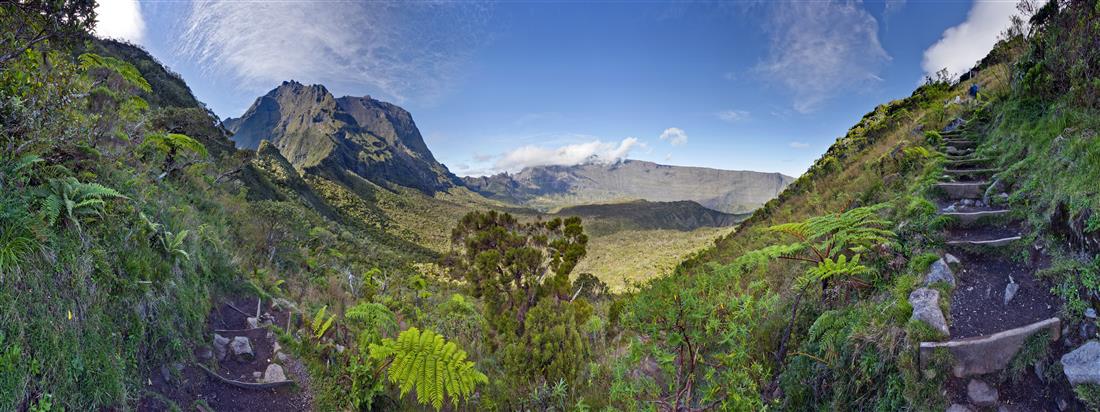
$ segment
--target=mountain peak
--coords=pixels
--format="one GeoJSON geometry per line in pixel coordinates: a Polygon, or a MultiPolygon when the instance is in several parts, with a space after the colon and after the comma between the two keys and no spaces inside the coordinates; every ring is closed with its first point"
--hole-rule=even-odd
{"type": "Polygon", "coordinates": [[[432,193],[458,185],[460,181],[435,159],[426,145],[409,112],[393,104],[373,99],[369,96],[336,98],[322,85],[306,85],[290,79],[259,98],[240,118],[225,120],[226,128],[235,133],[233,140],[242,148],[257,149],[262,140],[268,140],[298,169],[324,173],[340,179],[348,171],[382,186],[391,183],[432,193]]]}

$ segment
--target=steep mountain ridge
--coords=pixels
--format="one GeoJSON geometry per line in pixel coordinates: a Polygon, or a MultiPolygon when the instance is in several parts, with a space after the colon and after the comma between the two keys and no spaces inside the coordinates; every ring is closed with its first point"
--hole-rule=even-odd
{"type": "Polygon", "coordinates": [[[437,161],[428,149],[409,112],[395,105],[364,97],[334,97],[323,85],[306,85],[290,80],[261,97],[239,118],[226,119],[225,126],[234,133],[233,140],[243,148],[256,149],[262,140],[269,140],[296,168],[339,179],[348,171],[378,184],[393,184],[417,189],[430,194],[462,184],[446,167],[437,161]]]}
{"type": "Polygon", "coordinates": [[[491,176],[462,178],[469,188],[488,197],[547,210],[570,205],[639,199],[658,202],[693,201],[714,210],[726,213],[743,213],[750,212],[776,196],[794,179],[778,173],[723,170],[699,167],[672,166],[637,160],[624,160],[611,164],[590,163],[572,166],[543,166],[526,168],[515,174],[503,173],[491,176]]]}

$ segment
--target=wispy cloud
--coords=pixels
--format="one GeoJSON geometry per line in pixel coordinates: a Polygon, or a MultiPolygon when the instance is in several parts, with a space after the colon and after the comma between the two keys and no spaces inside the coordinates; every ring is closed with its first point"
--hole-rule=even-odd
{"type": "Polygon", "coordinates": [[[796,149],[805,149],[809,147],[810,146],[808,143],[796,141],[793,141],[789,143],[789,147],[796,149]]]}
{"type": "Polygon", "coordinates": [[[553,165],[573,165],[592,162],[601,163],[614,163],[625,159],[633,149],[644,147],[644,143],[633,137],[628,137],[617,143],[598,140],[555,147],[546,147],[530,145],[515,149],[500,156],[494,164],[496,170],[514,172],[527,167],[553,165]]]}
{"type": "Polygon", "coordinates": [[[685,131],[679,128],[672,127],[674,128],[668,128],[663,131],[659,137],[660,140],[669,142],[671,145],[676,146],[686,144],[688,140],[688,136],[685,131]]]}
{"type": "Polygon", "coordinates": [[[102,0],[97,3],[95,9],[97,21],[94,34],[100,37],[124,40],[139,44],[144,41],[145,29],[145,22],[141,10],[139,1],[131,0],[102,0]]]}
{"type": "Polygon", "coordinates": [[[1010,25],[1010,17],[1016,12],[1015,1],[975,1],[964,23],[946,29],[939,40],[924,52],[922,67],[926,75],[932,76],[938,71],[945,68],[951,75],[958,75],[970,69],[993,48],[1001,31],[1010,25]]]}
{"type": "Polygon", "coordinates": [[[721,111],[715,114],[719,119],[728,122],[733,123],[741,121],[746,120],[750,117],[750,112],[743,110],[724,110],[726,111],[721,111]]]}
{"type": "Polygon", "coordinates": [[[877,74],[890,57],[882,47],[878,38],[878,21],[865,10],[861,2],[807,1],[792,1],[772,4],[766,28],[771,43],[767,55],[756,67],[757,73],[785,87],[794,96],[793,108],[800,113],[812,112],[828,99],[839,93],[857,90],[882,80],[877,74]]]}
{"type": "Polygon", "coordinates": [[[284,80],[293,79],[308,83],[322,83],[336,90],[345,89],[377,91],[386,98],[401,102],[415,99],[430,102],[450,89],[473,49],[482,43],[486,9],[482,3],[462,2],[260,2],[213,1],[193,3],[183,29],[177,51],[196,60],[205,67],[230,74],[248,91],[264,91],[284,80]]]}

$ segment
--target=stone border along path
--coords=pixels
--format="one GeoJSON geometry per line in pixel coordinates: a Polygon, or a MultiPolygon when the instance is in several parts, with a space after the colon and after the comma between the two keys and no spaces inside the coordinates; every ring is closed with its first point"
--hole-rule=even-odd
{"type": "MultiPolygon", "coordinates": [[[[919,363],[922,370],[929,368],[936,352],[945,352],[950,355],[950,372],[956,378],[974,377],[1003,370],[1032,336],[1045,330],[1052,343],[1060,338],[1061,320],[1055,316],[1061,304],[1049,294],[1049,287],[1034,279],[1035,268],[1012,263],[1010,258],[997,254],[997,250],[1016,243],[1022,239],[1017,226],[1006,222],[1011,210],[990,204],[990,187],[997,188],[994,176],[999,170],[989,167],[990,159],[977,155],[978,142],[969,138],[963,128],[942,133],[941,151],[948,159],[942,182],[935,185],[939,195],[949,204],[939,213],[953,218],[952,227],[945,242],[950,251],[960,255],[962,259],[950,254],[933,264],[923,283],[910,297],[914,307],[913,318],[927,322],[946,336],[943,342],[921,342],[919,348],[919,363]],[[940,325],[944,318],[936,301],[930,305],[920,300],[930,294],[932,284],[946,285],[950,288],[950,325],[940,325]]],[[[948,398],[952,402],[967,398],[972,405],[991,406],[997,402],[995,394],[992,404],[976,400],[973,393],[957,394],[948,398]]],[[[982,387],[986,383],[971,378],[969,387],[982,387]]],[[[994,193],[993,198],[1004,199],[1008,195],[994,193]]],[[[956,388],[948,392],[960,392],[956,388]]]]}

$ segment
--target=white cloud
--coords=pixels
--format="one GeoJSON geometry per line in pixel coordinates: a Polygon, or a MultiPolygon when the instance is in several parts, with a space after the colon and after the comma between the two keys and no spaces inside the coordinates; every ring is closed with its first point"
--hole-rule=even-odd
{"type": "Polygon", "coordinates": [[[808,143],[796,141],[793,141],[789,143],[789,147],[796,149],[804,149],[809,147],[810,146],[808,143]]]}
{"type": "Polygon", "coordinates": [[[813,112],[826,100],[839,93],[853,91],[881,81],[877,73],[890,58],[878,40],[878,21],[864,9],[861,2],[805,1],[778,2],[773,6],[765,29],[770,39],[770,45],[766,58],[756,66],[757,73],[783,86],[791,92],[794,98],[793,108],[802,113],[813,112]]]}
{"type": "Polygon", "coordinates": [[[679,128],[672,127],[674,128],[668,128],[663,131],[659,137],[663,141],[668,141],[671,145],[676,146],[682,145],[687,143],[688,137],[685,131],[679,128]]]}
{"type": "Polygon", "coordinates": [[[720,119],[732,123],[748,119],[750,115],[749,111],[741,110],[727,110],[716,113],[716,116],[720,119]]]}
{"type": "Polygon", "coordinates": [[[509,171],[517,171],[526,167],[556,165],[573,165],[592,162],[609,164],[618,162],[626,158],[633,149],[645,146],[637,138],[627,137],[617,144],[613,142],[604,142],[599,140],[550,148],[531,145],[521,147],[504,154],[495,162],[495,169],[509,171]]]}
{"type": "Polygon", "coordinates": [[[342,2],[284,1],[280,2],[234,1],[193,2],[180,37],[181,42],[177,51],[211,70],[231,74],[246,91],[265,91],[285,80],[325,84],[331,90],[351,89],[376,91],[399,103],[412,99],[431,102],[449,90],[460,75],[461,68],[474,49],[484,42],[482,29],[487,19],[484,4],[472,2],[342,2]]]}
{"type": "Polygon", "coordinates": [[[924,52],[922,67],[926,75],[933,76],[937,71],[946,68],[951,75],[959,75],[973,67],[977,61],[986,56],[995,44],[1001,31],[1010,25],[1010,17],[1016,13],[1015,1],[975,1],[964,22],[945,30],[939,40],[924,52]]]}
{"type": "Polygon", "coordinates": [[[95,10],[97,20],[95,30],[95,35],[102,38],[108,38],[124,40],[134,43],[139,44],[144,40],[145,24],[141,11],[140,4],[137,0],[100,0],[97,4],[95,10]]]}

